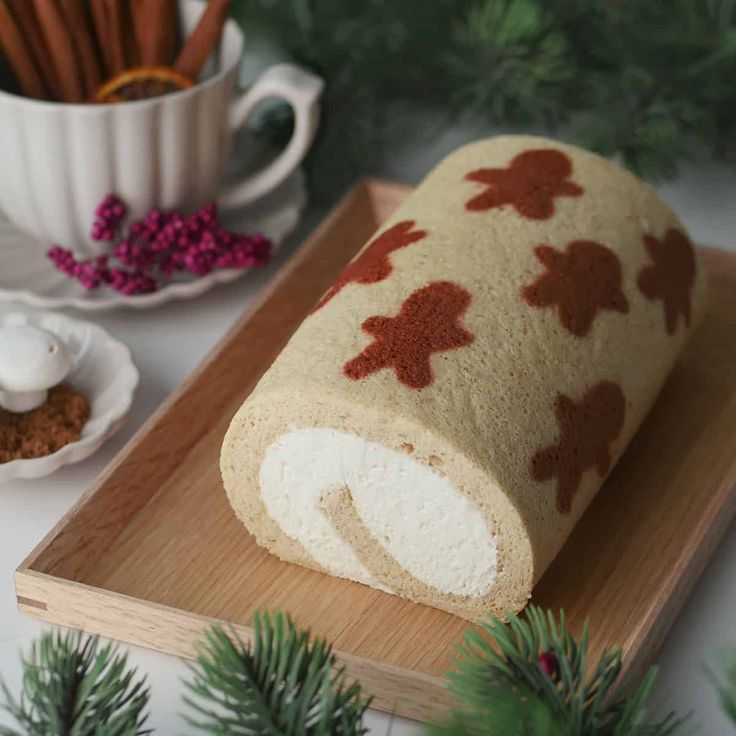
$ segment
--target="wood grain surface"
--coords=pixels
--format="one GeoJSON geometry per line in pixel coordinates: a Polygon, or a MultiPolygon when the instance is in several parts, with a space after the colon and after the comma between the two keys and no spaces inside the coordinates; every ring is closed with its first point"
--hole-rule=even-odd
{"type": "MultiPolygon", "coordinates": [[[[332,640],[341,660],[375,697],[374,706],[422,721],[447,704],[442,677],[466,623],[448,614],[353,583],[280,562],[258,547],[233,515],[222,489],[218,467],[219,446],[230,418],[305,315],[347,261],[410,191],[406,186],[369,180],[353,189],[269,285],[258,300],[191,377],[151,417],[92,488],[24,561],[15,575],[19,608],[31,616],[190,658],[205,627],[216,621],[232,623],[244,638],[255,609],[286,609],[298,623],[332,640]]],[[[621,461],[534,592],[535,603],[566,610],[572,630],[579,630],[587,616],[591,627],[590,656],[621,645],[628,675],[649,664],[673,619],[736,510],[736,255],[708,248],[704,251],[711,278],[711,313],[691,341],[650,414],[621,461]]]]}

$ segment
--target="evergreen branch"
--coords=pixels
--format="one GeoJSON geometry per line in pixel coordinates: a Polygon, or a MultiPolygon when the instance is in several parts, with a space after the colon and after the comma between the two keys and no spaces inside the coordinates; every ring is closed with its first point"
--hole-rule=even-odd
{"type": "Polygon", "coordinates": [[[546,703],[537,695],[523,687],[511,688],[486,683],[482,695],[465,704],[465,707],[455,709],[445,721],[429,724],[427,728],[428,736],[521,736],[569,736],[570,732],[560,721],[555,718],[546,703]]]}
{"type": "MultiPolygon", "coordinates": [[[[415,0],[253,0],[235,7],[246,29],[267,34],[291,58],[314,69],[327,80],[322,127],[308,160],[312,192],[333,195],[359,175],[380,174],[392,131],[401,125],[401,110],[434,107],[459,115],[469,108],[498,126],[532,123],[569,126],[574,140],[603,154],[616,157],[643,177],[671,177],[698,142],[713,147],[722,156],[736,140],[736,4],[733,0],[650,0],[640,3],[599,0],[560,0],[553,4],[540,0],[424,0],[418,13],[415,0]]],[[[282,107],[261,121],[283,140],[291,118],[282,107]]]]}
{"type": "Polygon", "coordinates": [[[709,671],[709,676],[716,688],[720,703],[724,711],[736,727],[736,649],[730,653],[729,659],[721,671],[717,672],[709,671]]]}
{"type": "Polygon", "coordinates": [[[652,179],[673,176],[680,162],[692,148],[693,140],[713,141],[723,137],[715,134],[716,129],[725,129],[733,120],[731,112],[736,102],[736,93],[726,81],[736,73],[736,4],[731,0],[715,0],[694,4],[688,0],[672,0],[665,9],[661,3],[596,3],[586,18],[585,35],[589,42],[576,47],[586,93],[584,112],[574,129],[576,136],[582,143],[606,155],[617,155],[636,172],[652,179]]]}
{"type": "Polygon", "coordinates": [[[574,70],[569,54],[567,38],[563,28],[564,19],[558,9],[554,10],[534,0],[484,0],[470,7],[465,18],[456,26],[453,36],[454,48],[448,56],[449,72],[455,77],[460,99],[466,99],[495,123],[522,122],[550,122],[564,118],[569,101],[565,92],[573,76],[574,70]]]}
{"type": "Polygon", "coordinates": [[[208,632],[195,664],[191,668],[192,679],[185,684],[192,696],[183,699],[193,712],[186,720],[202,732],[222,736],[270,735],[275,736],[357,736],[366,732],[362,722],[364,712],[369,704],[357,683],[347,684],[344,668],[336,668],[336,660],[331,648],[323,639],[311,639],[309,632],[298,630],[292,621],[282,614],[257,613],[254,617],[253,645],[244,644],[217,626],[208,632]]]}
{"type": "Polygon", "coordinates": [[[655,670],[650,670],[640,688],[627,698],[617,686],[622,661],[620,652],[604,653],[596,664],[587,662],[588,629],[586,624],[578,643],[567,628],[563,612],[558,616],[529,605],[522,618],[509,614],[507,622],[491,617],[478,629],[466,632],[454,670],[448,674],[449,689],[460,705],[445,723],[435,724],[430,732],[435,736],[466,733],[490,736],[503,733],[548,734],[572,736],[669,736],[677,731],[683,721],[671,714],[651,725],[645,725],[646,703],[655,679],[655,670]]]}
{"type": "Polygon", "coordinates": [[[110,643],[100,647],[97,637],[84,636],[78,632],[64,633],[46,633],[33,644],[27,657],[22,658],[23,678],[19,701],[14,699],[4,682],[0,681],[0,705],[11,714],[21,731],[0,727],[1,736],[125,736],[142,736],[151,732],[143,727],[147,717],[145,711],[150,695],[144,678],[136,679],[134,670],[127,665],[127,657],[110,643]]]}

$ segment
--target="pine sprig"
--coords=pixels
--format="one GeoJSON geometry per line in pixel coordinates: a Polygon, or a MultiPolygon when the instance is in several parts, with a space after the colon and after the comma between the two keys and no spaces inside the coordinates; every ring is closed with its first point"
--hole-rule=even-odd
{"type": "MultiPolygon", "coordinates": [[[[458,657],[447,680],[457,706],[443,720],[428,726],[430,736],[673,736],[685,721],[672,715],[648,724],[648,701],[656,677],[652,668],[635,691],[621,689],[621,652],[604,653],[597,662],[589,661],[587,623],[578,641],[568,630],[565,617],[530,605],[520,617],[508,614],[508,622],[492,617],[478,628],[470,628],[456,650],[458,657]]],[[[363,716],[369,704],[357,683],[348,683],[328,644],[298,629],[284,614],[254,616],[254,642],[248,646],[216,626],[207,633],[195,665],[191,665],[187,721],[200,733],[230,736],[363,736],[363,716]]],[[[23,661],[23,687],[17,702],[0,682],[0,704],[14,716],[20,730],[0,727],[0,736],[143,736],[149,692],[113,645],[99,646],[96,637],[58,633],[43,635],[23,661]]],[[[712,677],[723,706],[736,725],[736,653],[726,667],[712,677]]]]}
{"type": "Polygon", "coordinates": [[[736,72],[736,3],[732,0],[707,0],[697,3],[686,0],[669,0],[666,4],[658,2],[628,3],[591,2],[591,10],[582,16],[583,24],[576,29],[576,35],[586,41],[576,45],[586,99],[583,105],[583,115],[576,122],[576,134],[583,143],[606,155],[618,154],[634,171],[650,178],[671,177],[696,139],[711,143],[734,134],[731,113],[736,102],[736,93],[728,81],[736,72]]]}
{"type": "Polygon", "coordinates": [[[653,725],[644,725],[647,698],[654,684],[655,670],[648,673],[639,689],[627,697],[617,686],[622,666],[621,652],[604,653],[597,663],[588,662],[587,651],[589,637],[587,623],[578,642],[567,628],[563,612],[557,616],[530,605],[521,618],[510,614],[508,624],[492,616],[478,629],[469,629],[459,647],[455,670],[448,675],[450,691],[462,706],[453,713],[449,722],[434,727],[434,736],[465,733],[494,734],[519,732],[533,734],[563,734],[571,736],[664,736],[675,733],[682,722],[671,714],[653,725]],[[503,714],[505,721],[498,721],[498,713],[503,714]]]}
{"type": "Polygon", "coordinates": [[[462,707],[454,709],[444,721],[429,724],[427,728],[428,736],[525,736],[567,736],[571,733],[560,720],[555,717],[547,704],[537,694],[522,686],[510,687],[485,682],[483,689],[471,697],[461,699],[462,707]]]}
{"type": "Polygon", "coordinates": [[[28,655],[23,658],[23,680],[19,700],[14,699],[5,684],[0,682],[0,705],[11,714],[21,731],[0,727],[0,735],[7,736],[142,736],[151,732],[143,727],[147,718],[146,709],[150,696],[144,678],[137,679],[134,669],[128,667],[127,657],[111,644],[100,646],[97,637],[59,631],[45,634],[32,645],[28,655]]]}
{"type": "Polygon", "coordinates": [[[191,669],[192,679],[185,684],[192,696],[184,698],[192,713],[186,720],[201,732],[222,736],[358,736],[366,732],[362,724],[363,714],[369,704],[357,683],[347,684],[344,669],[338,667],[331,647],[322,639],[311,639],[309,632],[298,630],[292,621],[282,614],[257,613],[254,617],[254,636],[252,645],[246,645],[216,626],[206,634],[204,645],[191,669]]]}
{"type": "Polygon", "coordinates": [[[730,653],[726,665],[717,672],[709,672],[710,678],[714,685],[723,710],[732,721],[736,728],[736,649],[730,653]]]}
{"type": "Polygon", "coordinates": [[[464,18],[456,24],[453,35],[454,46],[448,57],[448,71],[457,79],[458,99],[466,101],[496,124],[521,123],[551,123],[564,117],[568,88],[574,72],[566,35],[559,21],[560,8],[545,7],[536,0],[497,0],[472,5],[464,18]]]}
{"type": "MultiPolygon", "coordinates": [[[[423,0],[420,12],[413,0],[252,0],[234,6],[236,15],[251,35],[264,35],[290,58],[310,67],[327,79],[321,129],[308,161],[312,193],[333,195],[358,176],[382,173],[404,113],[435,108],[459,117],[470,110],[496,127],[539,123],[579,144],[618,159],[644,177],[656,179],[674,175],[684,159],[707,146],[722,157],[736,147],[736,0],[647,0],[641,3],[601,0],[423,0]]],[[[280,108],[264,129],[284,131],[289,119],[280,108]]]]}

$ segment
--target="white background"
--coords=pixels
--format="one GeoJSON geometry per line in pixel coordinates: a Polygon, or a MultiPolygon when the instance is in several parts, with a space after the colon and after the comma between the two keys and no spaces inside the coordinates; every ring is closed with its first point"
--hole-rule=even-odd
{"type": "MultiPolygon", "coordinates": [[[[185,378],[246,308],[252,298],[324,212],[312,208],[298,231],[267,270],[188,302],[176,302],[146,313],[121,312],[91,316],[130,347],[143,377],[131,415],[122,432],[93,457],[77,466],[67,467],[48,478],[35,481],[16,481],[0,487],[0,672],[15,693],[20,679],[19,654],[41,630],[41,625],[17,613],[12,578],[14,568],[72,504],[168,394],[185,378]]],[[[734,733],[721,714],[703,668],[718,661],[720,648],[727,642],[736,647],[736,528],[733,523],[660,650],[661,673],[654,700],[660,707],[684,713],[693,710],[700,733],[714,735],[734,733]]],[[[684,220],[695,240],[728,248],[736,248],[736,170],[708,162],[686,168],[679,179],[658,189],[684,220]]],[[[163,735],[188,732],[179,715],[183,664],[171,657],[130,647],[130,660],[147,674],[153,692],[150,725],[163,735]]],[[[443,154],[473,136],[473,132],[455,127],[440,135],[424,134],[422,145],[400,150],[384,172],[385,176],[416,182],[443,154]]],[[[386,734],[389,718],[372,712],[367,719],[373,734],[386,734]]],[[[393,722],[393,735],[421,733],[421,726],[408,722],[393,722]]],[[[0,724],[8,722],[0,713],[0,724]]]]}

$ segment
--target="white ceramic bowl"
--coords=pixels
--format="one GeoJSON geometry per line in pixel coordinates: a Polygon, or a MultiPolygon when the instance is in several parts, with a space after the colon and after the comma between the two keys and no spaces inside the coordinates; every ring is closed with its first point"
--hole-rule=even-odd
{"type": "Polygon", "coordinates": [[[52,313],[40,312],[0,314],[0,327],[15,325],[35,325],[55,333],[66,343],[73,357],[73,365],[67,380],[89,400],[90,416],[82,431],[80,439],[45,457],[29,459],[20,459],[0,464],[0,483],[15,478],[36,478],[48,475],[64,465],[78,462],[90,456],[120,428],[130,409],[139,378],[139,374],[127,347],[95,324],[52,313]]]}

